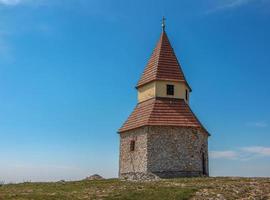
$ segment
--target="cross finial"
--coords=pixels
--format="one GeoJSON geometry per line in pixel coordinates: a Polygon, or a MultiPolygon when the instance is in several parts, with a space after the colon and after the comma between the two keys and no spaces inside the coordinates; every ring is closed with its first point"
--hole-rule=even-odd
{"type": "Polygon", "coordinates": [[[162,30],[164,33],[165,29],[165,23],[166,19],[163,15],[162,20],[162,30]]]}

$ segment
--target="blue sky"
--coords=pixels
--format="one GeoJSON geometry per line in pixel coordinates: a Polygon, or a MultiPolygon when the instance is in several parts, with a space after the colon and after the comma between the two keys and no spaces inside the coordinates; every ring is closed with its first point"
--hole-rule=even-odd
{"type": "Polygon", "coordinates": [[[270,176],[270,78],[270,36],[270,0],[191,0],[172,1],[151,0],[145,1],[105,0],[0,0],[0,159],[0,181],[7,182],[65,180],[81,179],[96,172],[106,177],[116,177],[118,172],[119,137],[116,132],[137,103],[135,86],[152,51],[161,33],[161,19],[164,14],[167,19],[167,32],[193,91],[191,95],[191,107],[212,135],[209,139],[210,161],[210,173],[214,176],[270,176]]]}

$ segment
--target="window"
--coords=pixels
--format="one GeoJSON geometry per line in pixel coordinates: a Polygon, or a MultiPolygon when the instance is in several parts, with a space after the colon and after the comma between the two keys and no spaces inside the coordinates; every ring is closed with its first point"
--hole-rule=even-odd
{"type": "Polygon", "coordinates": [[[188,91],[187,89],[185,95],[186,101],[188,101],[188,91]]]}
{"type": "Polygon", "coordinates": [[[130,151],[134,151],[135,149],[135,140],[131,140],[130,143],[130,151]]]}
{"type": "Polygon", "coordinates": [[[167,95],[174,95],[174,85],[167,85],[167,95]]]}

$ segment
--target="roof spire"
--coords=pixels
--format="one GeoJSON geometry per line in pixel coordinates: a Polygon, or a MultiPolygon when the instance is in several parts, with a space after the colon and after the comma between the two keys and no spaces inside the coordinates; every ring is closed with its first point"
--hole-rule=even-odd
{"type": "Polygon", "coordinates": [[[137,89],[142,86],[152,81],[159,80],[161,80],[181,82],[185,83],[190,90],[191,92],[191,89],[188,84],[186,80],[183,72],[172,47],[165,31],[165,19],[163,16],[162,25],[162,32],[159,40],[149,60],[141,77],[138,82],[136,87],[137,89]]]}
{"type": "Polygon", "coordinates": [[[165,29],[165,23],[166,19],[163,15],[162,20],[162,30],[164,33],[165,29]]]}

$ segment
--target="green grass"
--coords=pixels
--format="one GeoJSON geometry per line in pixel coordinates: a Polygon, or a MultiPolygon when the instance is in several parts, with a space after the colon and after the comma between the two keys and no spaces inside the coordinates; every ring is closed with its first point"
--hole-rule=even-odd
{"type": "Polygon", "coordinates": [[[120,181],[116,179],[109,179],[111,180],[93,181],[83,181],[59,183],[31,183],[15,184],[3,185],[0,189],[0,200],[68,200],[91,199],[120,200],[142,200],[140,199],[149,200],[167,200],[182,200],[189,199],[196,190],[190,187],[184,188],[174,186],[170,186],[164,181],[144,183],[138,182],[132,182],[120,181]]]}
{"type": "Polygon", "coordinates": [[[96,199],[109,200],[186,200],[191,198],[195,200],[206,199],[217,199],[221,196],[227,199],[270,199],[270,178],[184,178],[180,178],[178,179],[164,180],[152,182],[135,182],[121,181],[117,179],[112,179],[97,181],[93,181],[85,180],[81,181],[50,183],[29,183],[0,185],[0,200],[85,200],[92,200],[96,199]]]}
{"type": "Polygon", "coordinates": [[[196,190],[194,189],[190,189],[186,188],[184,189],[169,187],[149,187],[151,188],[147,188],[140,190],[127,190],[122,192],[118,194],[113,194],[113,195],[106,198],[104,199],[109,200],[158,200],[188,200],[196,190]]]}

